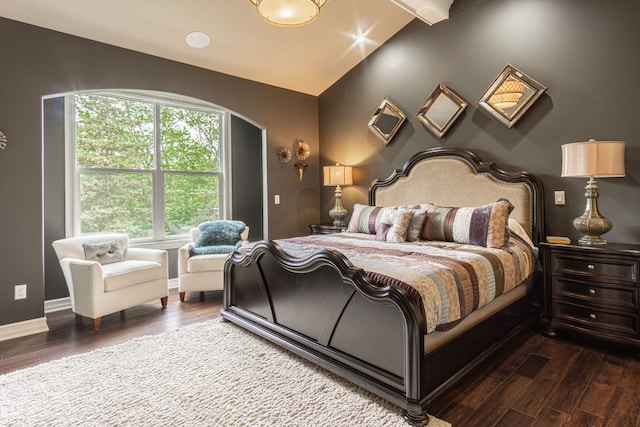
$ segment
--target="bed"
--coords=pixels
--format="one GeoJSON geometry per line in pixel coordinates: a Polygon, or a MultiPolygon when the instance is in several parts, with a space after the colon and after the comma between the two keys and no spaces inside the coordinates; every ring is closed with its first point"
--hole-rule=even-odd
{"type": "MultiPolygon", "coordinates": [[[[370,187],[368,204],[355,207],[348,233],[256,242],[234,253],[226,263],[222,317],[282,346],[403,408],[405,420],[412,425],[427,425],[429,404],[537,318],[540,312],[538,301],[539,273],[536,268],[536,246],[544,234],[542,185],[536,177],[521,171],[504,171],[465,149],[436,148],[417,153],[400,169],[396,170],[387,178],[374,181],[370,187]],[[503,248],[480,239],[487,247],[480,247],[470,236],[476,232],[442,234],[442,241],[432,239],[443,232],[445,221],[434,227],[443,216],[430,216],[436,211],[451,215],[451,207],[463,207],[468,219],[482,211],[480,206],[502,206],[509,203],[509,225],[503,248]],[[391,229],[403,221],[380,221],[379,208],[389,217],[407,217],[405,210],[414,211],[406,229],[394,234],[391,229]],[[425,225],[408,241],[413,219],[423,210],[432,230],[428,233],[425,225]],[[387,241],[390,235],[401,236],[403,231],[405,241],[387,241]],[[428,265],[445,266],[442,272],[432,273],[428,265]],[[460,286],[464,280],[474,285],[473,292],[460,286]],[[366,234],[356,227],[357,221],[370,231],[366,234]],[[439,294],[437,304],[429,299],[433,293],[439,294]],[[416,274],[428,269],[427,279],[416,274]],[[408,270],[400,270],[400,263],[406,263],[408,270]]],[[[484,227],[496,241],[500,241],[499,227],[485,222],[484,227]]]]}

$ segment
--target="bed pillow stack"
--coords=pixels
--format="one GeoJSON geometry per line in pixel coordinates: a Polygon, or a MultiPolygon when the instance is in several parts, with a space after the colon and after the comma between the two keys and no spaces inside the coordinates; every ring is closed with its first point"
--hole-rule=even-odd
{"type": "Polygon", "coordinates": [[[445,241],[494,248],[502,248],[508,244],[509,237],[508,226],[509,216],[514,207],[507,199],[500,199],[494,203],[476,207],[443,207],[429,203],[421,205],[387,206],[372,206],[355,204],[353,214],[349,222],[348,231],[357,233],[376,234],[376,240],[399,243],[406,241],[412,242],[417,240],[438,241],[445,241]]]}

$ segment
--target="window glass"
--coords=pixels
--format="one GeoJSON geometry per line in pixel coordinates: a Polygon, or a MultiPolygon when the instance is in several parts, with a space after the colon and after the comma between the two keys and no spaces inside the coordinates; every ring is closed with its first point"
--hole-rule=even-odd
{"type": "Polygon", "coordinates": [[[153,164],[154,125],[153,116],[153,104],[106,96],[84,95],[77,95],[75,101],[76,116],[75,131],[76,165],[82,167],[145,169],[151,169],[153,164]]]}
{"type": "Polygon", "coordinates": [[[74,176],[73,198],[76,207],[71,209],[76,235],[111,232],[125,232],[132,239],[160,240],[188,234],[190,229],[202,222],[221,218],[220,211],[224,196],[221,185],[221,142],[223,113],[217,110],[123,93],[110,92],[71,95],[71,104],[74,112],[69,119],[73,121],[75,166],[71,172],[74,176]]]}
{"type": "Polygon", "coordinates": [[[165,204],[166,210],[165,235],[178,235],[188,233],[191,227],[206,221],[220,219],[219,206],[218,177],[209,175],[177,174],[165,174],[165,204]]]}
{"type": "Polygon", "coordinates": [[[161,133],[162,167],[165,170],[202,171],[219,171],[219,115],[208,112],[170,107],[161,107],[161,133]]]}
{"type": "Polygon", "coordinates": [[[152,179],[151,173],[119,173],[97,172],[81,172],[80,177],[80,218],[82,234],[113,232],[126,233],[131,238],[147,238],[152,237],[153,198],[152,179]]]}

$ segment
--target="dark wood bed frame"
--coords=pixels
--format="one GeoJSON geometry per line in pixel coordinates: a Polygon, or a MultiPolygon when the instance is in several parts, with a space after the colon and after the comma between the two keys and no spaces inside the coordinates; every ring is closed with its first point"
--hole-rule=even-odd
{"type": "MultiPolygon", "coordinates": [[[[535,292],[537,284],[523,297],[425,355],[423,330],[424,320],[417,302],[403,289],[395,286],[379,287],[374,285],[359,268],[355,268],[344,255],[335,250],[321,251],[305,259],[296,258],[285,253],[274,241],[259,241],[244,253],[235,252],[225,265],[224,303],[221,314],[224,319],[235,323],[329,370],[404,409],[404,417],[409,424],[419,426],[428,424],[428,411],[430,402],[489,356],[538,317],[540,311],[535,292]]],[[[437,148],[418,153],[387,179],[374,181],[370,188],[369,203],[375,205],[376,192],[409,175],[416,164],[426,159],[442,156],[458,158],[468,164],[473,173],[486,174],[501,182],[525,183],[531,193],[531,236],[536,245],[543,235],[543,190],[539,179],[524,172],[504,172],[490,163],[483,162],[473,153],[460,149],[437,148]]],[[[538,282],[537,273],[527,281],[538,282]]]]}

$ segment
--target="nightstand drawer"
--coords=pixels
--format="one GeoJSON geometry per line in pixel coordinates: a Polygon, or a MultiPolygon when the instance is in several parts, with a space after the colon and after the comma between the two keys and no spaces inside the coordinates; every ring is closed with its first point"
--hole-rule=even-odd
{"type": "Polygon", "coordinates": [[[595,330],[602,330],[636,336],[640,331],[638,324],[638,313],[612,312],[569,303],[567,301],[554,299],[554,317],[556,320],[576,325],[585,328],[595,330]]]}
{"type": "Polygon", "coordinates": [[[596,279],[604,279],[622,281],[633,283],[638,283],[638,265],[639,263],[637,259],[607,259],[595,257],[586,258],[563,253],[552,253],[552,274],[571,274],[585,276],[596,279]]]}
{"type": "Polygon", "coordinates": [[[634,286],[617,286],[613,285],[605,287],[598,284],[573,280],[569,278],[560,276],[552,278],[553,288],[552,292],[555,297],[562,297],[577,298],[594,304],[608,306],[614,306],[629,309],[637,309],[640,307],[639,300],[640,287],[634,286]]]}

